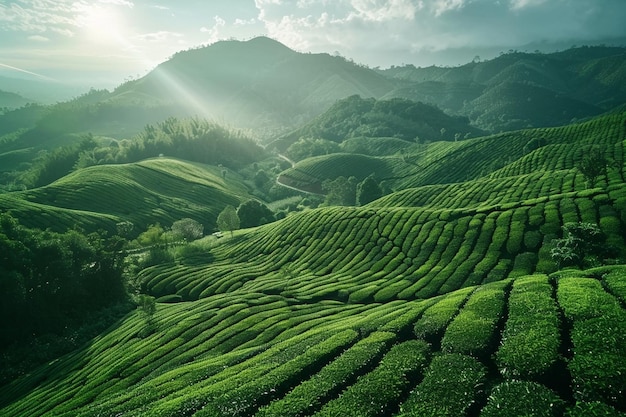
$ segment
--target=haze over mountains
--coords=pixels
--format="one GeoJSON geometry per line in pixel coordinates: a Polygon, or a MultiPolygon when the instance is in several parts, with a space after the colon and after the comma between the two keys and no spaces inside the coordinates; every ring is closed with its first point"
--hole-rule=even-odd
{"type": "Polygon", "coordinates": [[[535,417],[624,417],[626,410],[626,154],[626,48],[584,47],[553,54],[514,52],[452,68],[402,66],[384,70],[368,68],[336,55],[298,53],[265,36],[248,41],[227,41],[178,53],[145,76],[108,90],[93,90],[54,105],[31,104],[0,113],[0,321],[0,416],[174,416],[535,417]]]}
{"type": "MultiPolygon", "coordinates": [[[[419,68],[408,66],[377,70],[358,65],[345,58],[323,54],[306,54],[295,52],[274,40],[262,37],[246,41],[221,41],[209,46],[178,53],[143,77],[125,83],[109,93],[100,95],[96,104],[91,98],[77,102],[94,106],[123,108],[122,114],[137,112],[133,128],[137,133],[146,123],[159,121],[166,115],[196,115],[225,122],[236,127],[255,129],[255,134],[266,139],[278,132],[297,127],[321,113],[337,100],[353,95],[385,99],[399,97],[435,105],[452,115],[467,116],[475,127],[493,132],[529,127],[552,126],[601,113],[622,102],[626,95],[623,83],[625,49],[614,47],[584,47],[553,54],[511,52],[489,61],[472,63],[452,68],[431,67],[419,68]],[[148,108],[149,115],[139,113],[148,108]]],[[[94,132],[115,136],[129,135],[133,130],[120,131],[94,126],[94,132]]],[[[112,125],[120,120],[104,116],[103,124],[112,125]]]]}

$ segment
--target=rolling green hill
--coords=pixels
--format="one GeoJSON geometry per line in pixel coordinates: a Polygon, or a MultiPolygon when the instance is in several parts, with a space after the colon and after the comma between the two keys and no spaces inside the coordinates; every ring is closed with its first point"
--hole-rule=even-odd
{"type": "Polygon", "coordinates": [[[353,96],[338,101],[326,111],[304,126],[268,144],[268,148],[275,148],[282,152],[290,153],[289,146],[300,139],[320,139],[340,143],[353,138],[369,138],[392,137],[411,142],[421,142],[441,140],[451,141],[471,137],[482,136],[485,132],[470,126],[467,119],[459,117],[451,117],[434,106],[403,99],[377,100],[373,98],[362,98],[358,96],[353,96]]]}
{"type": "Polygon", "coordinates": [[[236,205],[249,198],[247,189],[238,175],[229,170],[223,179],[221,168],[166,158],[159,158],[123,165],[106,165],[90,167],[76,171],[47,186],[26,191],[0,194],[0,210],[8,211],[25,226],[62,231],[78,226],[91,231],[101,228],[110,231],[115,231],[116,222],[129,221],[135,225],[137,231],[145,230],[148,225],[159,222],[163,225],[170,225],[175,221],[185,217],[191,217],[204,224],[207,231],[214,230],[217,216],[226,205],[236,205]]]}
{"type": "MultiPolygon", "coordinates": [[[[6,113],[18,128],[2,133],[0,161],[24,162],[44,140],[55,146],[73,142],[91,126],[125,130],[133,105],[155,118],[172,105],[182,111],[215,113],[235,109],[253,125],[286,127],[309,120],[333,103],[332,110],[283,138],[286,145],[307,136],[334,151],[301,160],[279,174],[278,182],[319,193],[324,180],[352,176],[361,180],[373,173],[388,194],[361,207],[324,206],[293,213],[276,222],[161,250],[174,255],[163,262],[144,263],[128,258],[126,272],[137,308],[84,344],[0,384],[0,416],[251,416],[624,417],[626,413],[626,109],[623,104],[623,48],[581,48],[550,55],[509,53],[493,61],[446,69],[401,67],[378,73],[333,56],[296,53],[265,37],[245,42],[230,41],[178,54],[145,77],[125,84],[111,93],[94,91],[67,104],[6,113]],[[432,101],[457,114],[475,107],[471,117],[495,130],[588,117],[620,103],[612,112],[560,126],[517,130],[484,136],[463,117],[451,117],[432,106],[409,101],[365,98],[404,93],[432,101]],[[593,182],[583,166],[600,157],[593,182]],[[35,112],[42,112],[35,129],[26,125],[35,112]]],[[[222,208],[250,199],[256,177],[266,182],[281,170],[280,163],[246,138],[197,119],[183,123],[170,118],[157,126],[147,126],[135,141],[112,141],[81,153],[69,165],[72,172],[42,186],[0,194],[0,208],[27,227],[71,233],[67,237],[80,250],[79,230],[115,232],[117,223],[130,221],[138,233],[158,222],[167,227],[180,218],[193,218],[212,232],[222,208]],[[250,145],[221,152],[204,134],[215,129],[229,146],[236,137],[250,145]],[[183,151],[222,167],[168,157],[142,158],[183,151]]],[[[17,279],[3,261],[20,262],[0,252],[0,289],[3,295],[39,293],[29,286],[32,278],[54,296],[57,287],[45,266],[17,279]]],[[[47,249],[58,236],[44,231],[32,234],[31,247],[52,257],[47,249]]],[[[69,252],[62,270],[95,273],[99,262],[73,265],[69,252]]],[[[11,255],[29,250],[10,236],[0,234],[11,255]]],[[[48,340],[38,338],[33,349],[46,349],[48,340]]],[[[66,332],[67,346],[75,346],[75,333],[66,332]]]]}
{"type": "MultiPolygon", "coordinates": [[[[362,207],[325,207],[290,215],[284,220],[244,231],[218,241],[203,258],[194,256],[193,261],[155,265],[142,270],[138,277],[145,292],[157,298],[156,314],[138,309],[86,345],[0,388],[0,414],[74,416],[176,416],[483,416],[623,416],[625,412],[626,270],[623,265],[625,249],[626,184],[624,180],[625,112],[621,110],[585,122],[562,127],[520,131],[457,142],[435,142],[400,156],[379,158],[355,154],[338,154],[308,162],[322,173],[340,165],[379,170],[385,175],[403,174],[394,184],[406,188],[362,207]],[[588,260],[591,265],[560,269],[552,257],[553,240],[563,237],[564,224],[595,223],[606,238],[604,253],[588,260]],[[615,163],[590,189],[577,165],[593,148],[615,163]]],[[[108,166],[88,168],[41,189],[16,194],[24,204],[57,201],[60,208],[75,204],[66,189],[71,185],[74,195],[103,195],[105,199],[75,208],[102,208],[106,214],[147,216],[153,194],[138,192],[139,179],[150,172],[142,187],[157,186],[163,206],[181,190],[180,177],[216,194],[205,202],[237,197],[225,191],[236,185],[196,165],[159,158],[113,170],[108,166]],[[127,187],[123,194],[140,194],[130,213],[107,212],[107,187],[118,172],[125,173],[114,181],[127,187]],[[103,180],[94,183],[84,180],[92,175],[103,180]]]]}
{"type": "Polygon", "coordinates": [[[359,181],[371,173],[375,174],[378,181],[384,181],[390,189],[401,191],[398,195],[422,194],[421,189],[413,192],[412,188],[446,183],[444,187],[429,188],[429,194],[449,187],[467,189],[469,182],[474,180],[491,190],[495,187],[502,192],[499,198],[512,191],[508,184],[523,181],[516,176],[525,175],[526,181],[536,181],[534,188],[516,188],[517,194],[512,201],[521,197],[525,199],[541,197],[543,192],[567,192],[577,190],[584,186],[584,179],[574,168],[588,150],[594,147],[602,147],[608,158],[620,163],[623,159],[621,145],[624,135],[623,121],[626,113],[623,109],[614,111],[582,123],[553,128],[531,129],[488,136],[456,142],[437,142],[426,144],[414,144],[401,148],[399,152],[378,157],[361,155],[360,151],[368,146],[369,138],[354,138],[351,146],[359,153],[351,154],[340,153],[306,159],[281,173],[280,182],[305,189],[319,189],[324,180],[333,179],[340,175],[346,176],[355,175],[359,181]],[[356,141],[362,141],[362,147],[353,146],[356,141]]]}
{"type": "Polygon", "coordinates": [[[6,110],[12,109],[19,108],[33,101],[14,93],[0,90],[0,109],[8,109],[6,110]]]}

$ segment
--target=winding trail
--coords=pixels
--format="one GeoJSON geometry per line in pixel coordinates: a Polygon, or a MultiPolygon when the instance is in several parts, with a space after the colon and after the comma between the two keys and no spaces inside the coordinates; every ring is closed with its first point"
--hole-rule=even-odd
{"type": "MultiPolygon", "coordinates": [[[[322,190],[320,186],[312,186],[307,189],[296,187],[295,184],[289,184],[287,179],[283,178],[282,175],[279,175],[276,180],[276,183],[281,186],[300,192],[308,194],[325,195],[322,190]]],[[[291,166],[291,168],[295,168],[295,162],[290,159],[286,156],[282,154],[278,154],[278,157],[288,162],[291,166]]]]}

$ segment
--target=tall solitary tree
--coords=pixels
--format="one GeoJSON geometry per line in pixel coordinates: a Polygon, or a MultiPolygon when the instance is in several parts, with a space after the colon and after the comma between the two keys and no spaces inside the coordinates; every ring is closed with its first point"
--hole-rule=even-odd
{"type": "Polygon", "coordinates": [[[240,220],[240,225],[245,228],[258,226],[264,224],[274,221],[275,219],[273,212],[264,204],[256,200],[248,200],[240,205],[237,210],[237,214],[240,220]]]}
{"type": "Polygon", "coordinates": [[[333,205],[352,206],[356,204],[356,191],[357,179],[352,176],[348,178],[341,176],[333,180],[325,180],[322,185],[323,190],[328,191],[324,202],[328,205],[333,205]]]}
{"type": "Polygon", "coordinates": [[[366,178],[361,182],[357,185],[356,194],[357,205],[362,206],[382,197],[382,190],[380,186],[376,181],[373,174],[366,178]]]}
{"type": "Polygon", "coordinates": [[[177,238],[181,238],[189,242],[195,240],[200,239],[203,235],[204,226],[200,223],[190,218],[184,218],[174,222],[171,228],[172,232],[177,238]]]}
{"type": "Polygon", "coordinates": [[[217,225],[220,231],[225,232],[230,230],[231,238],[233,235],[233,231],[238,229],[240,226],[240,220],[234,207],[228,204],[224,209],[218,216],[217,221],[217,225]]]}
{"type": "Polygon", "coordinates": [[[595,147],[590,149],[588,153],[583,158],[577,167],[584,177],[589,187],[594,188],[598,179],[602,176],[607,176],[607,170],[609,163],[607,159],[601,151],[601,150],[595,147]]]}

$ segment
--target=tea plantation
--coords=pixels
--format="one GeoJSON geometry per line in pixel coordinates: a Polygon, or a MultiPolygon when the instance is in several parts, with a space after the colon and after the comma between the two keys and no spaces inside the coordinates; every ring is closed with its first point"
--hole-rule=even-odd
{"type": "MultiPolygon", "coordinates": [[[[626,111],[559,128],[526,130],[463,141],[416,146],[412,153],[375,157],[344,153],[304,160],[282,174],[309,186],[338,175],[366,176],[372,169],[396,191],[362,207],[324,207],[292,214],[282,220],[219,239],[204,257],[153,265],[139,272],[142,291],[157,298],[156,313],[136,310],[78,350],[49,363],[0,388],[0,416],[439,416],[461,417],[524,416],[569,417],[626,415],[626,279],[625,254],[626,188],[623,157],[626,144],[626,111]],[[604,251],[572,265],[556,262],[552,254],[555,239],[563,239],[564,224],[596,224],[604,239],[604,251]],[[579,164],[594,149],[600,149],[610,165],[591,187],[579,164]]],[[[146,224],[151,215],[179,217],[186,210],[210,210],[246,197],[245,188],[233,178],[207,174],[194,165],[159,159],[126,166],[121,171],[100,167],[83,170],[41,189],[23,192],[13,211],[24,217],[45,205],[57,207],[49,215],[72,222],[82,209],[99,226],[124,217],[106,197],[111,187],[123,187],[129,198],[129,216],[146,224]],[[148,172],[160,174],[148,181],[138,180],[148,172]],[[150,192],[149,181],[157,181],[159,193],[150,192]],[[91,174],[110,180],[88,182],[91,174]],[[199,201],[188,196],[195,192],[204,196],[199,201]],[[181,177],[194,185],[181,186],[181,177]]]]}

